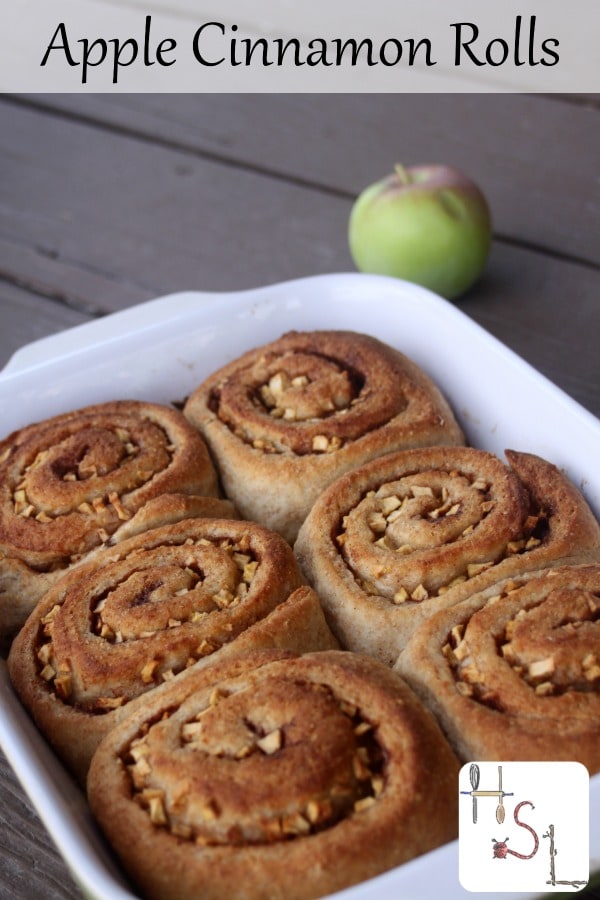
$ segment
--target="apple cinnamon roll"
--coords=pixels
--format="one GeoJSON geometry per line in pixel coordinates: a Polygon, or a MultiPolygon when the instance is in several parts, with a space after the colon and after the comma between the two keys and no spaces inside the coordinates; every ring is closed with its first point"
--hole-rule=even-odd
{"type": "Polygon", "coordinates": [[[212,451],[225,491],[245,518],[260,521],[293,542],[303,519],[322,489],[338,476],[360,464],[398,448],[465,442],[451,409],[436,385],[418,366],[395,349],[368,335],[339,331],[290,332],[274,342],[251,351],[217,371],[191,394],[183,413],[201,431],[212,451]]]}
{"type": "Polygon", "coordinates": [[[216,496],[217,478],[204,441],[178,410],[141,401],[117,401],[79,409],[21,429],[0,441],[0,639],[8,639],[19,629],[41,595],[57,578],[107,539],[150,500],[166,492],[216,496]]]}
{"type": "Polygon", "coordinates": [[[450,606],[499,579],[570,560],[600,559],[600,527],[582,495],[555,466],[535,455],[506,451],[508,465],[487,451],[463,447],[441,447],[399,452],[374,461],[335,481],[316,502],[301,530],[294,549],[302,570],[319,595],[332,629],[345,648],[370,654],[391,665],[415,629],[439,609],[450,606]]]}
{"type": "Polygon", "coordinates": [[[432,717],[395,673],[373,660],[339,651],[305,654],[253,654],[223,665],[215,684],[211,669],[192,672],[159,696],[155,695],[105,738],[94,756],[88,778],[88,794],[92,811],[137,888],[149,899],[204,897],[213,900],[243,895],[248,900],[305,900],[320,897],[381,873],[456,837],[458,763],[432,717]]]}
{"type": "Polygon", "coordinates": [[[238,642],[238,647],[282,646],[300,650],[336,647],[314,592],[304,586],[290,547],[280,536],[254,524],[232,520],[188,519],[148,531],[96,552],[92,559],[68,573],[47,592],[13,642],[7,663],[13,685],[40,728],[68,766],[81,778],[100,737],[127,712],[127,704],[238,642]]]}
{"type": "Polygon", "coordinates": [[[398,659],[396,667],[432,709],[461,759],[520,760],[574,760],[583,763],[591,774],[600,771],[600,564],[560,567],[505,580],[447,610],[441,611],[417,630],[398,659]]]}

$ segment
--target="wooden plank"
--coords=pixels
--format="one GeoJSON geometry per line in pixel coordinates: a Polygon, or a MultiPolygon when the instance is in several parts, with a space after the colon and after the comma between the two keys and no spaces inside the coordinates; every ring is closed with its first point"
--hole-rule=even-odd
{"type": "Polygon", "coordinates": [[[4,756],[0,750],[0,900],[81,900],[82,895],[29,801],[24,795],[4,756]]]}
{"type": "Polygon", "coordinates": [[[31,101],[101,125],[111,126],[199,154],[323,187],[351,198],[363,187],[390,171],[395,163],[444,162],[463,168],[483,187],[490,202],[497,235],[599,264],[600,194],[597,178],[598,136],[598,112],[597,105],[543,96],[507,95],[179,95],[66,95],[37,95],[31,101]]]}
{"type": "Polygon", "coordinates": [[[44,289],[62,295],[64,274],[73,283],[73,270],[94,275],[93,308],[108,311],[131,304],[133,291],[136,299],[189,288],[214,290],[242,288],[313,272],[329,271],[338,264],[340,247],[345,254],[345,233],[348,202],[332,202],[321,190],[305,190],[295,185],[178,151],[167,151],[158,145],[22,109],[11,104],[0,104],[0,163],[6,176],[0,215],[0,268],[6,279],[28,284],[32,256],[43,257],[44,289]]]}
{"type": "Polygon", "coordinates": [[[598,305],[598,273],[593,269],[540,255],[495,243],[486,273],[478,286],[456,303],[458,307],[593,413],[600,417],[600,359],[597,352],[598,336],[600,332],[600,311],[598,305]]]}
{"type": "MultiPolygon", "coordinates": [[[[241,289],[312,274],[353,269],[344,234],[352,199],[245,168],[195,156],[78,122],[65,121],[8,103],[0,105],[0,162],[7,176],[4,201],[0,214],[0,267],[6,278],[75,304],[83,311],[108,312],[149,297],[184,289],[222,290],[241,289]]],[[[495,243],[489,276],[462,307],[594,411],[599,411],[594,349],[573,353],[572,348],[598,332],[597,271],[590,266],[573,264],[499,240],[495,243]],[[573,316],[567,298],[574,297],[580,312],[573,316]],[[536,327],[535,341],[530,341],[530,325],[536,327]]]]}
{"type": "Polygon", "coordinates": [[[26,344],[88,320],[88,316],[63,304],[43,298],[15,285],[0,282],[0,369],[6,364],[13,353],[26,344]]]}

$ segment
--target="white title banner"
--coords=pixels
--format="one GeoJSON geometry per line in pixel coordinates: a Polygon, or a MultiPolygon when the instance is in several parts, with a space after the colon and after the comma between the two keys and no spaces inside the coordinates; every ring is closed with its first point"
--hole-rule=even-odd
{"type": "Polygon", "coordinates": [[[596,0],[539,0],[535,2],[471,0],[455,3],[426,0],[411,2],[323,0],[265,2],[198,0],[20,0],[15,4],[4,3],[1,14],[0,91],[65,92],[463,92],[597,92],[600,72],[597,60],[597,42],[600,31],[600,2],[596,0]]]}

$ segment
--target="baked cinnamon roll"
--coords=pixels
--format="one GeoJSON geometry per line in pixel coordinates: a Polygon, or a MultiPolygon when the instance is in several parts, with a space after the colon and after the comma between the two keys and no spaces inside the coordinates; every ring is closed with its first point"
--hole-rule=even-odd
{"type": "Polygon", "coordinates": [[[293,542],[300,525],[319,493],[335,478],[366,461],[396,449],[437,444],[459,444],[465,441],[450,407],[430,378],[403,354],[372,337],[357,333],[338,331],[291,332],[272,343],[249,352],[211,375],[189,398],[183,413],[203,434],[213,454],[226,493],[244,517],[261,522],[293,542]]]}
{"type": "Polygon", "coordinates": [[[88,794],[92,811],[137,888],[150,900],[245,897],[249,900],[304,900],[323,896],[376,875],[453,838],[456,832],[458,763],[433,719],[397,675],[374,660],[339,651],[303,655],[256,654],[234,660],[221,667],[217,684],[211,668],[192,672],[136,710],[102,742],[93,759],[88,778],[88,794]]]}
{"type": "Polygon", "coordinates": [[[581,494],[555,466],[531,454],[506,451],[507,465],[490,453],[472,448],[442,447],[399,452],[370,463],[339,479],[319,497],[301,530],[294,549],[303,572],[321,598],[330,625],[344,647],[366,653],[392,665],[414,630],[437,610],[451,605],[500,579],[569,560],[600,559],[600,527],[581,494]]]}
{"type": "Polygon", "coordinates": [[[204,442],[179,411],[164,406],[138,401],[118,401],[79,409],[21,429],[0,442],[0,640],[7,640],[18,630],[42,594],[57,578],[107,539],[149,501],[167,492],[215,496],[217,492],[216,475],[204,442]]]}
{"type": "Polygon", "coordinates": [[[315,592],[304,586],[290,547],[281,537],[256,524],[230,520],[190,519],[144,532],[99,551],[49,589],[14,640],[8,659],[10,677],[19,695],[40,728],[70,769],[82,779],[100,737],[127,713],[127,704],[229,647],[288,647],[299,651],[337,646],[327,627],[315,592]]]}
{"type": "Polygon", "coordinates": [[[585,764],[591,774],[600,771],[600,564],[560,567],[505,580],[432,617],[417,630],[396,663],[396,669],[407,678],[438,718],[461,759],[520,760],[574,760],[585,764]]]}

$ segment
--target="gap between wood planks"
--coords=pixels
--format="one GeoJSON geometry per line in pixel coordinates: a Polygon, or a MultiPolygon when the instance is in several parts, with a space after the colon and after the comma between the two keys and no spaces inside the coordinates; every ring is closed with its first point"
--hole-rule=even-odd
{"type": "MultiPolygon", "coordinates": [[[[55,106],[41,98],[22,97],[15,95],[2,95],[2,101],[32,109],[59,118],[93,127],[109,133],[130,138],[152,146],[158,146],[195,157],[292,185],[349,201],[355,199],[356,193],[343,188],[334,187],[318,180],[283,172],[242,159],[236,156],[199,148],[181,140],[163,138],[157,135],[151,135],[138,128],[109,122],[98,116],[55,106]]],[[[589,259],[567,252],[562,252],[535,242],[495,232],[494,241],[560,260],[583,266],[594,271],[600,270],[600,265],[589,259]]],[[[600,99],[595,95],[537,95],[559,103],[600,108],[600,99]]]]}

